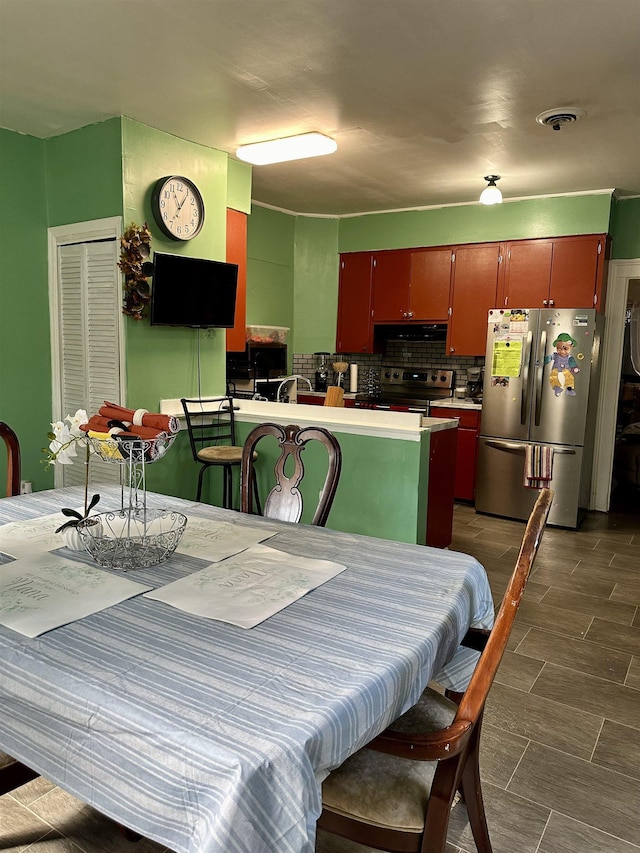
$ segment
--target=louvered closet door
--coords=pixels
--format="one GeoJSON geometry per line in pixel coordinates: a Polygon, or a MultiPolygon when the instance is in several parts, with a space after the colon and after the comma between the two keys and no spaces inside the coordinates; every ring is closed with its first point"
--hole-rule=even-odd
{"type": "MultiPolygon", "coordinates": [[[[73,414],[81,407],[89,414],[96,413],[105,400],[118,402],[120,394],[120,362],[117,318],[121,310],[121,291],[117,263],[117,245],[115,240],[102,241],[62,246],[58,247],[58,294],[60,341],[60,383],[63,415],[73,414]]],[[[104,462],[92,454],[90,466],[90,483],[120,483],[120,466],[104,462]]],[[[84,466],[79,454],[72,465],[57,466],[62,472],[64,486],[84,484],[84,466]]]]}

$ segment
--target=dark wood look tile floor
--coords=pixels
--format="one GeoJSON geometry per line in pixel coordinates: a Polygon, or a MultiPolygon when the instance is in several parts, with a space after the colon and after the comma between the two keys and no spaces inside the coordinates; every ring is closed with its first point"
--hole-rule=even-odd
{"type": "MultiPolygon", "coordinates": [[[[608,513],[589,513],[578,531],[547,528],[535,568],[486,709],[482,740],[482,775],[494,853],[640,853],[640,497],[627,495],[608,513]]],[[[132,845],[120,836],[113,824],[41,778],[0,799],[0,850],[16,853],[162,853],[163,847],[147,841],[132,845]]],[[[524,524],[477,514],[470,505],[456,505],[452,548],[476,556],[487,570],[496,602],[500,600],[514,563],[524,524]]],[[[447,853],[476,853],[462,802],[453,808],[447,853]]],[[[366,853],[367,848],[343,843],[325,834],[318,842],[318,853],[366,853]]]]}

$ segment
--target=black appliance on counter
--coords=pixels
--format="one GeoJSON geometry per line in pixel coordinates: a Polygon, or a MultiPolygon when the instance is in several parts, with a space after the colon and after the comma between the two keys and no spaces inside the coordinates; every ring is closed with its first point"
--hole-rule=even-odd
{"type": "Polygon", "coordinates": [[[257,395],[274,401],[281,379],[287,374],[287,345],[278,343],[260,344],[248,342],[243,352],[227,352],[226,374],[228,393],[233,397],[252,398],[257,395]]]}
{"type": "Polygon", "coordinates": [[[428,413],[429,403],[436,403],[453,396],[455,371],[441,368],[423,368],[417,369],[393,366],[381,366],[379,394],[357,394],[355,400],[355,408],[382,409],[395,411],[428,413]]]}

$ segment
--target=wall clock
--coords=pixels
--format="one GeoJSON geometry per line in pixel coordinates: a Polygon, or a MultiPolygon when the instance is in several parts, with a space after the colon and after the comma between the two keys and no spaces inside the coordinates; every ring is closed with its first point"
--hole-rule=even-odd
{"type": "Polygon", "coordinates": [[[205,211],[202,195],[194,183],[184,176],[165,176],[157,181],[152,194],[152,211],[157,224],[165,235],[174,240],[190,240],[198,234],[203,226],[205,211]]]}

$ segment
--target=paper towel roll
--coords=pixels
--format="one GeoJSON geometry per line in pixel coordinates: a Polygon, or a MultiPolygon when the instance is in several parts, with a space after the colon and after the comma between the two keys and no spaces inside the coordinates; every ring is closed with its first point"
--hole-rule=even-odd
{"type": "Polygon", "coordinates": [[[358,387],[358,366],[355,362],[350,365],[350,393],[357,393],[358,387]]]}

